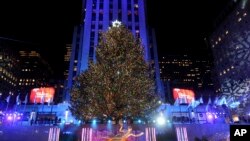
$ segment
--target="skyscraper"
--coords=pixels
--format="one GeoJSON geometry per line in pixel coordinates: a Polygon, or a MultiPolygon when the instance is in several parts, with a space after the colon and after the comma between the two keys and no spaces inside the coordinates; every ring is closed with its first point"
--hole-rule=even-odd
{"type": "Polygon", "coordinates": [[[48,63],[44,58],[39,52],[37,45],[27,42],[8,38],[0,37],[0,93],[5,97],[11,93],[15,95],[21,94],[20,98],[24,99],[25,95],[29,93],[34,88],[47,86],[51,86],[51,75],[53,71],[48,63]]]}
{"type": "MultiPolygon", "coordinates": [[[[117,20],[122,22],[127,28],[131,30],[135,37],[141,38],[142,45],[144,46],[144,57],[146,61],[154,60],[154,68],[158,68],[158,60],[157,55],[151,56],[152,52],[149,51],[158,51],[155,49],[150,49],[150,43],[152,46],[152,48],[156,48],[156,44],[154,39],[149,40],[147,24],[146,23],[145,4],[145,0],[83,0],[83,17],[82,22],[80,26],[75,27],[72,42],[72,51],[69,68],[69,76],[67,81],[66,92],[66,100],[69,100],[69,90],[72,86],[75,76],[88,68],[88,64],[89,60],[95,61],[95,48],[98,44],[99,37],[101,31],[106,31],[111,26],[113,21],[117,20]]],[[[163,96],[164,94],[160,91],[159,87],[160,82],[159,70],[156,69],[155,74],[157,82],[157,93],[163,96]]]]}
{"type": "Polygon", "coordinates": [[[250,2],[244,1],[240,1],[231,6],[231,11],[221,19],[223,19],[217,27],[210,39],[210,42],[214,57],[215,72],[216,76],[213,76],[216,78],[215,85],[218,93],[225,97],[229,106],[232,107],[239,106],[240,103],[243,107],[249,101],[249,97],[250,89],[249,90],[250,82],[250,49],[249,51],[250,43],[250,24],[249,26],[250,18],[250,2]]]}

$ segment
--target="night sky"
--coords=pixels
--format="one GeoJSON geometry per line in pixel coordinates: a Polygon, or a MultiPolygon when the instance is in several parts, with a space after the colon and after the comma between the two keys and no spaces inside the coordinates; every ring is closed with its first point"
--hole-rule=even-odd
{"type": "MultiPolygon", "coordinates": [[[[41,50],[46,56],[46,58],[54,69],[56,73],[55,77],[62,77],[63,71],[63,59],[65,44],[67,43],[71,43],[73,26],[80,23],[81,11],[81,0],[66,0],[62,1],[56,0],[42,0],[38,1],[32,0],[8,0],[6,2],[0,1],[0,36],[39,44],[41,50]]],[[[206,55],[208,49],[205,44],[204,38],[209,36],[212,30],[213,22],[222,9],[224,8],[229,0],[216,0],[170,1],[166,1],[168,5],[162,4],[160,0],[148,0],[148,5],[147,9],[149,25],[155,28],[157,33],[158,49],[160,57],[161,56],[169,54],[183,53],[188,52],[195,55],[204,54],[206,55]]]]}

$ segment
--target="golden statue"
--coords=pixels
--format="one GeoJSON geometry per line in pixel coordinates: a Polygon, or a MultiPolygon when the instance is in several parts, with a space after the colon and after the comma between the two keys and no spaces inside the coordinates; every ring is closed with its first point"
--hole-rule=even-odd
{"type": "Polygon", "coordinates": [[[137,137],[141,136],[145,133],[141,132],[140,134],[133,134],[132,132],[132,128],[130,125],[127,130],[125,130],[123,129],[123,125],[124,124],[120,123],[120,128],[119,130],[120,134],[118,134],[113,137],[101,137],[107,140],[104,141],[127,141],[130,136],[137,137]]]}

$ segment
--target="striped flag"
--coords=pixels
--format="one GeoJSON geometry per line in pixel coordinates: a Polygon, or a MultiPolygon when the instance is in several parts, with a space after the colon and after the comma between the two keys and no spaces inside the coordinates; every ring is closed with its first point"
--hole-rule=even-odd
{"type": "Polygon", "coordinates": [[[28,102],[28,94],[26,94],[24,102],[26,105],[28,102]]]}
{"type": "Polygon", "coordinates": [[[16,105],[19,105],[20,103],[20,94],[18,94],[16,98],[16,105]]]}
{"type": "Polygon", "coordinates": [[[9,103],[11,95],[10,95],[6,98],[6,102],[9,103]]]}
{"type": "Polygon", "coordinates": [[[203,104],[203,97],[201,96],[199,100],[200,103],[203,104]]]}

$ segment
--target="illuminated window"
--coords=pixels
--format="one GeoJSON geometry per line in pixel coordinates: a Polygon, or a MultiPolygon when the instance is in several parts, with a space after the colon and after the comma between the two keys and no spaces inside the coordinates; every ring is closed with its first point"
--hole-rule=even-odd
{"type": "Polygon", "coordinates": [[[229,33],[228,29],[225,33],[227,35],[229,33]]]}
{"type": "Polygon", "coordinates": [[[4,59],[3,58],[2,54],[1,56],[0,54],[0,60],[4,59]]]}
{"type": "Polygon", "coordinates": [[[243,19],[240,18],[238,18],[238,22],[239,22],[243,19]]]}
{"type": "Polygon", "coordinates": [[[244,13],[243,16],[245,17],[247,14],[248,13],[244,13]]]}

